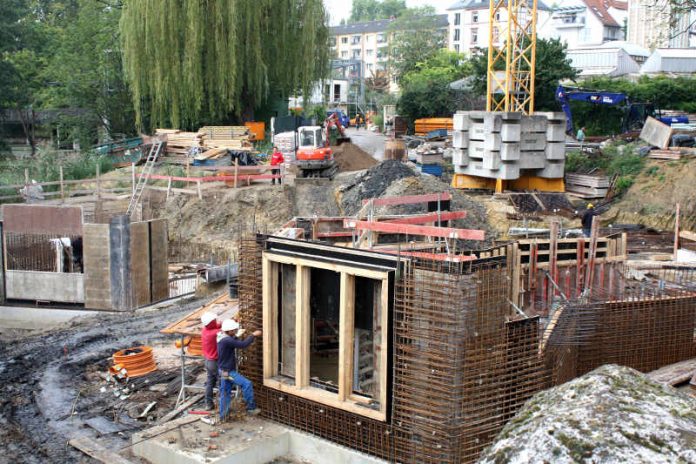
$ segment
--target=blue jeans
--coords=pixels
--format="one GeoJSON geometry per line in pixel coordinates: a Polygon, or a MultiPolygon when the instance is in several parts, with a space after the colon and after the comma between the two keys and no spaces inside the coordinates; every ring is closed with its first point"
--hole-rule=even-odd
{"type": "Polygon", "coordinates": [[[221,419],[225,419],[228,414],[231,400],[231,392],[234,384],[238,385],[241,389],[244,400],[248,411],[256,409],[253,390],[253,386],[252,382],[240,374],[236,371],[229,371],[229,377],[224,377],[221,370],[220,372],[220,415],[221,419]]]}

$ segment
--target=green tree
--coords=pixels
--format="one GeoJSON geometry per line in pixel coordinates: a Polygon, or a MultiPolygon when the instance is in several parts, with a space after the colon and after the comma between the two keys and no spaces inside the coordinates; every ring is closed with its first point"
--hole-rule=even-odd
{"type": "MultiPolygon", "coordinates": [[[[567,45],[558,39],[537,39],[536,54],[535,105],[535,110],[542,111],[557,111],[559,106],[555,99],[555,91],[560,81],[569,80],[577,79],[578,71],[574,69],[566,55],[567,45]]],[[[485,96],[487,88],[488,50],[482,49],[472,56],[471,62],[474,72],[474,89],[485,96]]]]}
{"type": "Polygon", "coordinates": [[[271,92],[285,97],[299,90],[305,95],[310,95],[313,84],[319,79],[328,75],[329,54],[327,16],[321,0],[212,0],[206,1],[126,0],[120,26],[126,75],[132,92],[138,127],[147,119],[149,127],[166,126],[193,128],[202,123],[222,123],[245,116],[252,117],[254,111],[266,102],[271,92]]]}
{"type": "Polygon", "coordinates": [[[400,16],[407,8],[405,0],[353,0],[350,16],[348,22],[353,23],[370,21],[400,16]]]}
{"type": "Polygon", "coordinates": [[[468,61],[464,60],[461,54],[445,50],[439,50],[436,54],[426,61],[416,65],[416,69],[409,72],[403,77],[401,94],[397,104],[398,113],[411,121],[423,117],[451,116],[458,109],[455,91],[451,89],[450,84],[471,74],[473,69],[468,61]]]}
{"type": "Polygon", "coordinates": [[[396,77],[400,84],[408,73],[418,69],[420,65],[437,55],[439,51],[446,46],[446,29],[441,29],[438,24],[438,19],[432,7],[420,7],[407,10],[396,20],[390,24],[389,30],[393,37],[390,42],[389,57],[389,64],[390,70],[396,77]]]}
{"type": "Polygon", "coordinates": [[[132,135],[135,130],[135,118],[131,96],[124,81],[119,36],[120,5],[98,2],[91,0],[79,0],[79,8],[76,17],[60,31],[59,44],[48,65],[47,76],[53,84],[44,90],[46,104],[55,108],[76,108],[80,110],[77,116],[63,117],[60,122],[70,139],[79,139],[83,145],[92,143],[97,135],[95,131],[100,126],[112,138],[123,135],[132,135]]]}

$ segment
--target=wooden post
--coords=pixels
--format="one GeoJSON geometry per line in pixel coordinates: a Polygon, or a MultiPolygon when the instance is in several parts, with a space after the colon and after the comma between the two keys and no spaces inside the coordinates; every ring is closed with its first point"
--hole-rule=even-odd
{"type": "Polygon", "coordinates": [[[27,168],[26,167],[24,171],[25,177],[25,186],[28,186],[30,182],[29,179],[29,169],[27,168]]]}
{"type": "MultiPolygon", "coordinates": [[[[295,364],[295,386],[301,388],[309,387],[310,377],[310,364],[311,342],[310,338],[312,333],[311,325],[310,302],[310,290],[311,268],[299,265],[296,268],[295,309],[296,341],[295,364]]],[[[264,274],[264,279],[268,278],[264,274]]]]}
{"type": "Polygon", "coordinates": [[[100,166],[97,162],[96,167],[96,192],[98,199],[100,196],[101,191],[100,193],[101,188],[100,181],[100,166]]]}
{"type": "MultiPolygon", "coordinates": [[[[339,328],[340,332],[339,343],[339,376],[338,380],[339,386],[339,400],[345,401],[352,394],[353,388],[354,348],[354,331],[355,297],[354,276],[348,274],[344,272],[340,274],[341,287],[340,288],[340,321],[339,328]]],[[[375,321],[375,323],[381,323],[381,321],[375,321]]]]}
{"type": "Polygon", "coordinates": [[[238,161],[239,160],[235,159],[234,170],[234,182],[233,184],[235,189],[237,188],[238,176],[238,161]]]}
{"type": "Polygon", "coordinates": [[[132,163],[131,168],[132,166],[131,176],[132,174],[132,195],[135,195],[136,183],[136,170],[135,163],[132,163]]]}
{"type": "MultiPolygon", "coordinates": [[[[560,224],[555,220],[550,223],[550,234],[549,257],[549,274],[556,285],[560,285],[559,282],[557,268],[557,257],[558,239],[560,224]]],[[[554,287],[549,288],[549,297],[547,309],[548,310],[552,304],[555,296],[558,293],[554,285],[554,287]]]]}
{"type": "Polygon", "coordinates": [[[590,291],[593,284],[595,263],[596,259],[597,243],[599,231],[600,223],[598,216],[593,216],[592,221],[590,244],[587,269],[585,276],[585,290],[590,291]]]}
{"type": "Polygon", "coordinates": [[[675,223],[674,234],[674,241],[673,258],[676,262],[679,246],[680,222],[680,205],[678,202],[676,205],[675,223]]]}
{"type": "Polygon", "coordinates": [[[201,180],[199,178],[197,181],[197,186],[198,198],[202,200],[202,199],[201,180]]]}
{"type": "Polygon", "coordinates": [[[59,166],[59,173],[60,187],[60,191],[61,202],[62,204],[65,200],[64,191],[64,183],[63,185],[64,180],[64,176],[63,165],[59,166]]]}
{"type": "Polygon", "coordinates": [[[170,194],[172,182],[172,178],[171,175],[168,179],[168,182],[166,195],[166,199],[168,199],[170,194]]]}

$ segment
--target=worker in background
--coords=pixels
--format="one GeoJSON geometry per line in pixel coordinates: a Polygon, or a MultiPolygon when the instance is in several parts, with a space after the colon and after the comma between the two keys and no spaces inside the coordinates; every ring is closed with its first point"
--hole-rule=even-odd
{"type": "Polygon", "coordinates": [[[581,145],[584,143],[585,137],[585,128],[584,126],[580,128],[577,133],[576,138],[581,145]]]}
{"type": "MultiPolygon", "coordinates": [[[[280,167],[284,162],[284,158],[282,152],[274,145],[270,163],[272,167],[272,175],[280,176],[280,167]]],[[[278,184],[281,185],[282,183],[281,179],[282,178],[278,177],[278,184]]],[[[272,184],[275,184],[275,178],[272,179],[272,184]]]]}
{"type": "Polygon", "coordinates": [[[592,203],[589,203],[586,210],[581,218],[581,222],[583,231],[583,235],[586,237],[590,237],[593,220],[594,217],[598,215],[592,203]]]}
{"type": "Polygon", "coordinates": [[[218,363],[217,336],[221,328],[219,323],[215,314],[206,311],[201,317],[202,327],[201,336],[202,352],[207,375],[205,394],[206,406],[206,410],[214,410],[215,406],[214,397],[214,388],[218,383],[218,363]]]}
{"type": "Polygon", "coordinates": [[[236,333],[239,328],[239,323],[232,319],[226,319],[222,324],[222,329],[223,335],[219,339],[217,347],[218,351],[218,364],[220,376],[220,418],[224,420],[228,414],[231,398],[231,391],[234,384],[238,385],[241,389],[248,413],[254,415],[260,412],[255,403],[252,382],[242,375],[237,371],[236,356],[236,350],[246,348],[254,342],[255,338],[261,336],[262,332],[258,330],[244,340],[237,338],[236,333]]]}

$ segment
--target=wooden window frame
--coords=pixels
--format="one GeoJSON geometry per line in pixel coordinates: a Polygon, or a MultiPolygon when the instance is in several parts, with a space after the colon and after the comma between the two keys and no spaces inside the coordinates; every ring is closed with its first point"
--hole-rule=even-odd
{"type": "Polygon", "coordinates": [[[367,269],[343,264],[329,263],[310,259],[264,252],[262,268],[263,276],[263,368],[264,386],[383,422],[387,420],[388,353],[389,271],[367,269]],[[334,271],[340,274],[340,313],[338,393],[333,393],[310,385],[310,286],[310,273],[312,268],[334,271]],[[353,393],[355,277],[364,277],[381,282],[381,320],[374,323],[381,324],[379,390],[379,410],[368,407],[369,399],[353,393]],[[277,291],[280,264],[296,265],[295,328],[296,337],[295,358],[295,378],[293,383],[279,376],[278,360],[279,344],[278,323],[279,312],[277,291]]]}

